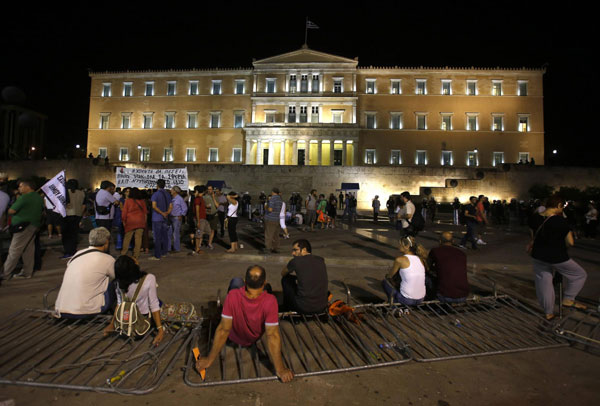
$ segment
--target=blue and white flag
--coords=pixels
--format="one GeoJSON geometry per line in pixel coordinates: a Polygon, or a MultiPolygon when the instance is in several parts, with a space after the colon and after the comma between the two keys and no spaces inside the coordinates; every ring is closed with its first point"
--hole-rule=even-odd
{"type": "Polygon", "coordinates": [[[316,24],[309,20],[307,20],[306,23],[306,28],[309,29],[319,29],[319,25],[318,27],[316,24]]]}
{"type": "Polygon", "coordinates": [[[54,206],[53,211],[59,214],[63,217],[66,217],[66,204],[67,206],[66,197],[66,186],[65,171],[63,170],[50,180],[41,187],[41,189],[45,194],[50,201],[54,206]]]}

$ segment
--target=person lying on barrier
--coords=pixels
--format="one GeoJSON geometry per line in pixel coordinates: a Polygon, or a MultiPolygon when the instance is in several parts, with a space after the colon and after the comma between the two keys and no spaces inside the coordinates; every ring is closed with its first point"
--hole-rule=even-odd
{"type": "Polygon", "coordinates": [[[430,250],[428,258],[430,266],[429,270],[435,286],[437,298],[440,302],[453,303],[464,302],[469,294],[469,286],[467,276],[467,258],[465,253],[452,245],[453,235],[451,231],[446,231],[441,234],[439,239],[440,245],[430,250]]]}
{"type": "Polygon", "coordinates": [[[426,249],[421,245],[417,243],[414,237],[410,236],[405,236],[400,239],[399,249],[402,255],[396,258],[391,270],[382,283],[383,288],[387,295],[389,300],[407,305],[419,305],[423,300],[426,293],[425,282],[426,258],[426,249]]]}
{"type": "MultiPolygon", "coordinates": [[[[122,254],[116,261],[114,265],[115,273],[115,278],[118,283],[118,287],[116,288],[117,304],[119,304],[126,300],[123,296],[123,292],[127,298],[133,298],[137,290],[138,293],[135,302],[139,312],[144,318],[149,319],[151,313],[151,315],[157,330],[157,334],[152,343],[156,347],[163,339],[165,333],[160,314],[161,304],[157,292],[157,284],[155,276],[142,271],[134,258],[122,254]],[[142,281],[142,286],[138,289],[139,281],[142,281]]],[[[105,336],[115,330],[114,321],[114,316],[113,321],[105,328],[103,332],[105,336]]]]}
{"type": "Polygon", "coordinates": [[[292,253],[293,257],[283,269],[281,284],[283,289],[284,305],[286,311],[294,311],[306,314],[311,314],[323,312],[327,308],[328,302],[328,277],[325,262],[323,258],[312,254],[311,244],[305,238],[294,241],[292,248],[292,253]]]}
{"type": "Polygon", "coordinates": [[[55,304],[56,313],[59,317],[76,319],[89,317],[106,312],[112,308],[116,299],[114,285],[110,282],[115,278],[114,269],[115,259],[107,253],[109,248],[110,238],[110,231],[103,227],[98,227],[89,232],[89,247],[79,251],[69,260],[55,304]]]}
{"type": "Polygon", "coordinates": [[[266,281],[266,272],[264,268],[258,265],[252,265],[246,269],[245,281],[240,278],[235,278],[231,281],[228,294],[224,303],[221,321],[216,330],[212,348],[207,357],[200,357],[196,363],[196,369],[200,371],[210,367],[228,340],[234,343],[245,347],[253,345],[265,332],[267,336],[268,349],[277,375],[282,382],[290,382],[294,376],[293,372],[284,366],[281,353],[281,338],[279,328],[277,299],[265,291],[266,281]]]}

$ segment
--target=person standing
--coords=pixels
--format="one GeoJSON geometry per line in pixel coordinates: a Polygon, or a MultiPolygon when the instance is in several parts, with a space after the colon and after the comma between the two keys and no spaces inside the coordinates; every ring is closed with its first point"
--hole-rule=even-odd
{"type": "Polygon", "coordinates": [[[211,230],[209,241],[208,248],[212,250],[213,248],[212,242],[215,236],[219,225],[218,222],[217,212],[218,202],[217,202],[213,186],[208,185],[206,188],[206,191],[203,195],[204,200],[206,208],[206,218],[209,223],[211,230]]]}
{"type": "Polygon", "coordinates": [[[458,198],[459,197],[455,197],[453,203],[452,202],[453,216],[453,225],[460,225],[460,214],[461,204],[458,198]]]}
{"type": "Polygon", "coordinates": [[[414,233],[409,230],[410,222],[416,210],[415,206],[412,201],[410,193],[406,191],[400,194],[400,198],[404,204],[404,206],[401,206],[398,211],[397,218],[401,223],[402,228],[401,231],[401,237],[405,237],[414,233]]]}
{"type": "Polygon", "coordinates": [[[281,198],[279,189],[275,186],[272,190],[271,196],[266,205],[266,210],[264,218],[265,240],[265,247],[272,253],[279,253],[279,236],[280,222],[279,224],[281,210],[283,202],[281,198]]]}
{"type": "Polygon", "coordinates": [[[310,232],[314,231],[314,224],[316,220],[317,198],[317,191],[314,189],[312,189],[305,202],[306,214],[306,220],[304,230],[305,232],[307,229],[310,225],[310,232]]]}
{"type": "Polygon", "coordinates": [[[344,195],[342,191],[340,191],[338,198],[339,209],[342,210],[344,209],[344,195]]]}
{"type": "Polygon", "coordinates": [[[85,194],[79,187],[77,179],[69,179],[66,184],[68,198],[66,208],[66,216],[63,220],[62,239],[64,254],[60,259],[67,259],[72,257],[77,250],[78,239],[79,235],[79,224],[85,210],[85,194]]]}
{"type": "Polygon", "coordinates": [[[478,224],[477,219],[477,198],[474,196],[470,196],[470,203],[464,207],[464,211],[463,215],[465,224],[467,228],[467,232],[466,233],[461,240],[459,244],[460,248],[466,249],[466,245],[467,241],[471,242],[473,250],[477,250],[477,242],[475,238],[475,230],[478,224]]]}
{"type": "Polygon", "coordinates": [[[125,233],[121,255],[126,255],[129,250],[129,248],[132,236],[135,239],[134,244],[133,258],[137,260],[139,258],[142,245],[143,234],[146,227],[147,209],[142,193],[138,188],[132,188],[122,210],[122,221],[125,233]]]}
{"type": "Polygon", "coordinates": [[[239,247],[238,238],[236,229],[237,225],[238,217],[238,209],[239,207],[238,196],[235,192],[231,191],[226,197],[229,204],[227,210],[227,218],[226,220],[228,233],[230,240],[231,248],[225,252],[234,253],[239,247]]]}
{"type": "Polygon", "coordinates": [[[167,255],[167,242],[168,238],[167,221],[169,215],[172,209],[171,195],[164,189],[166,183],[164,179],[159,179],[157,182],[157,191],[151,196],[152,208],[152,226],[154,241],[154,249],[155,255],[148,258],[151,260],[160,260],[162,256],[167,255]]]}
{"type": "Polygon", "coordinates": [[[373,219],[376,224],[378,220],[378,215],[380,210],[381,202],[379,201],[379,197],[380,196],[376,195],[372,202],[373,214],[373,219]]]}
{"type": "Polygon", "coordinates": [[[594,202],[588,202],[588,210],[585,215],[585,223],[584,234],[586,238],[595,238],[597,233],[598,221],[598,211],[594,202]]]}
{"type": "Polygon", "coordinates": [[[169,226],[169,233],[167,243],[167,251],[170,252],[172,246],[176,253],[179,253],[181,249],[180,245],[181,231],[181,227],[182,221],[188,210],[187,206],[181,195],[181,188],[175,185],[170,191],[172,199],[172,209],[170,216],[171,223],[169,226]]]}
{"type": "Polygon", "coordinates": [[[54,211],[54,205],[45,195],[43,198],[45,205],[45,214],[48,236],[49,239],[52,239],[52,233],[54,228],[56,229],[56,233],[61,240],[62,238],[62,231],[61,226],[62,218],[60,214],[54,211]]]}
{"type": "Polygon", "coordinates": [[[321,224],[321,230],[325,229],[328,224],[329,223],[326,209],[327,207],[327,202],[324,195],[320,193],[317,208],[316,213],[317,211],[317,216],[318,222],[322,223],[321,224]]]}
{"type": "Polygon", "coordinates": [[[23,270],[14,277],[28,278],[32,278],[34,263],[34,249],[35,244],[34,240],[38,231],[41,226],[42,217],[42,213],[44,206],[43,198],[35,191],[35,186],[32,180],[21,180],[18,185],[18,191],[20,196],[8,210],[8,213],[11,217],[11,228],[21,225],[19,231],[13,233],[8,255],[4,267],[2,275],[2,279],[8,279],[13,272],[21,256],[23,260],[23,270]]]}
{"type": "Polygon", "coordinates": [[[225,219],[227,214],[228,205],[229,205],[227,197],[220,188],[216,188],[216,198],[218,205],[217,212],[220,228],[220,237],[223,238],[224,236],[225,223],[225,219]]]}
{"type": "Polygon", "coordinates": [[[482,237],[485,231],[487,224],[488,224],[487,215],[486,216],[487,211],[485,207],[485,203],[487,199],[484,195],[479,195],[477,204],[476,205],[476,217],[478,225],[477,230],[477,244],[482,245],[488,244],[484,241],[480,238],[482,237]]]}
{"type": "MultiPolygon", "coordinates": [[[[100,190],[96,193],[95,200],[95,218],[97,226],[106,228],[110,233],[112,230],[112,223],[114,215],[114,207],[120,204],[118,200],[113,195],[115,192],[115,185],[111,182],[107,180],[101,181],[100,190]]],[[[110,238],[109,241],[109,247],[107,252],[110,252],[110,238]]]]}
{"type": "Polygon", "coordinates": [[[331,222],[331,228],[335,228],[335,221],[337,214],[337,208],[338,202],[334,194],[332,192],[329,197],[329,203],[327,207],[327,215],[328,215],[331,222]]]}

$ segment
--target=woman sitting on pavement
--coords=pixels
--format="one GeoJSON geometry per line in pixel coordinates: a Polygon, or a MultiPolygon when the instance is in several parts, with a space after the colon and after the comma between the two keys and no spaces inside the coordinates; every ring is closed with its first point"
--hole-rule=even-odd
{"type": "Polygon", "coordinates": [[[426,295],[425,280],[425,275],[427,260],[427,251],[423,246],[417,243],[414,237],[407,236],[400,239],[399,249],[402,255],[396,258],[391,270],[382,283],[383,288],[387,295],[389,300],[407,305],[417,305],[421,303],[426,295]]]}
{"type": "MultiPolygon", "coordinates": [[[[136,300],[136,304],[140,313],[146,317],[151,315],[158,332],[153,341],[153,345],[157,346],[164,338],[164,326],[161,321],[160,313],[161,303],[157,295],[157,285],[155,275],[142,272],[136,260],[128,256],[122,255],[116,261],[114,266],[115,272],[115,278],[118,282],[117,295],[117,305],[123,301],[123,294],[130,298],[134,296],[140,280],[144,278],[143,284],[139,292],[136,300]]],[[[114,330],[114,316],[112,321],[103,331],[105,336],[114,330]]]]}

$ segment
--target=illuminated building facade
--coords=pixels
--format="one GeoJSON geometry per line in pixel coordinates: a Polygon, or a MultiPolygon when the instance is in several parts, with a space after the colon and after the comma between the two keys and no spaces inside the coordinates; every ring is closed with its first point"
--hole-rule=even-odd
{"type": "Polygon", "coordinates": [[[253,62],[253,68],[201,70],[90,73],[91,89],[87,153],[109,157],[110,161],[159,163],[164,162],[263,165],[382,165],[471,166],[490,167],[534,159],[537,164],[544,164],[544,149],[542,69],[369,67],[358,67],[358,59],[350,59],[303,48],[299,50],[253,62]]]}

